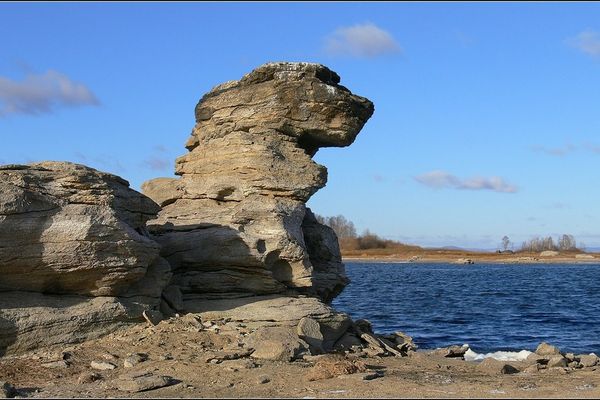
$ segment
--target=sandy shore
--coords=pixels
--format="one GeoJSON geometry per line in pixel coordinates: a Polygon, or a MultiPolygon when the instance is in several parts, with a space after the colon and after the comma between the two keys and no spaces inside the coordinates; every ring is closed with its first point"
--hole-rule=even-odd
{"type": "Polygon", "coordinates": [[[13,384],[19,396],[37,398],[104,398],[109,397],[174,398],[265,398],[275,397],[296,398],[458,398],[600,398],[600,366],[581,368],[549,368],[524,371],[532,362],[511,362],[521,372],[509,374],[501,373],[502,361],[486,367],[478,363],[451,358],[425,351],[412,352],[408,357],[372,357],[350,354],[311,356],[291,362],[255,360],[246,354],[239,354],[227,334],[191,329],[180,318],[162,322],[157,326],[137,325],[102,338],[66,348],[53,348],[16,357],[0,357],[0,380],[13,384]],[[131,384],[138,376],[169,380],[167,386],[141,391],[131,384]],[[125,367],[128,355],[141,352],[147,359],[125,367]],[[362,366],[359,371],[346,371],[337,367],[341,362],[362,366]],[[91,361],[113,364],[114,368],[101,370],[91,368],[91,361]],[[329,365],[329,375],[323,375],[323,365],[329,365]]]}

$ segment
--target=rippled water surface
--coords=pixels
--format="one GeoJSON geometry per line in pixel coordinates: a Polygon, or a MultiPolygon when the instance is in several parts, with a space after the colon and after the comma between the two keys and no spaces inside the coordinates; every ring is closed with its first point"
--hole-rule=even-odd
{"type": "Polygon", "coordinates": [[[419,347],[425,349],[467,343],[477,352],[489,352],[499,350],[534,350],[539,342],[546,341],[556,345],[565,351],[600,354],[600,265],[523,264],[519,265],[479,264],[474,265],[346,262],[346,271],[352,282],[333,303],[336,309],[349,313],[354,319],[363,318],[371,321],[377,334],[400,330],[412,336],[419,347]]]}

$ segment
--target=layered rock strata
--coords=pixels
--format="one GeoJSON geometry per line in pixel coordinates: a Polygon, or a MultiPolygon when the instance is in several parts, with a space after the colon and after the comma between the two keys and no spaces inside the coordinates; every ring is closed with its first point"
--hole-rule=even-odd
{"type": "Polygon", "coordinates": [[[0,168],[0,355],[53,344],[74,342],[99,336],[129,322],[142,320],[142,312],[158,309],[162,291],[170,279],[171,275],[169,264],[159,256],[160,246],[150,238],[145,226],[147,220],[155,217],[159,208],[153,201],[129,188],[128,182],[116,176],[73,163],[46,162],[27,165],[7,165],[0,168]]]}
{"type": "Polygon", "coordinates": [[[326,302],[331,301],[348,283],[340,255],[336,237],[331,229],[318,223],[305,204],[312,194],[326,184],[327,169],[311,160],[320,147],[341,147],[350,145],[373,112],[373,103],[341,86],[338,74],[321,65],[306,63],[269,63],[258,68],[238,80],[218,85],[202,97],[195,110],[196,124],[186,145],[189,152],[175,161],[178,179],[158,178],[145,183],[141,190],[163,207],[157,218],[149,222],[148,229],[162,246],[162,256],[168,260],[173,270],[173,278],[168,289],[171,308],[192,311],[189,306],[210,299],[236,298],[259,295],[304,293],[318,296],[326,302]]]}

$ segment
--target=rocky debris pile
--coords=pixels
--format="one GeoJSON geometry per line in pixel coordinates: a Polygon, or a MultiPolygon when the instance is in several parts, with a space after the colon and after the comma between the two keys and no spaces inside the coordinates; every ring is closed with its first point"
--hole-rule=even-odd
{"type": "Polygon", "coordinates": [[[536,372],[540,370],[556,368],[567,370],[586,368],[590,368],[594,367],[600,363],[600,359],[595,353],[576,355],[572,353],[562,353],[557,347],[544,342],[543,342],[537,347],[535,352],[529,355],[527,359],[528,363],[533,364],[533,366],[529,368],[528,372],[536,372]]]}
{"type": "Polygon", "coordinates": [[[168,303],[171,312],[194,311],[200,300],[223,299],[294,292],[318,296],[326,302],[330,301],[348,284],[335,234],[329,227],[319,224],[305,204],[312,194],[326,184],[327,170],[311,159],[320,147],[349,146],[375,109],[368,99],[355,95],[339,84],[340,78],[336,73],[319,64],[282,62],[262,65],[239,80],[218,85],[202,97],[195,110],[196,124],[186,145],[189,152],[176,160],[176,173],[180,178],[157,178],[143,184],[142,191],[163,207],[157,218],[148,223],[149,231],[163,247],[161,253],[169,262],[173,271],[170,292],[176,300],[168,303]]]}
{"type": "Polygon", "coordinates": [[[151,238],[145,227],[146,221],[156,216],[159,208],[153,201],[129,188],[128,182],[118,177],[77,164],[56,162],[45,162],[26,165],[8,165],[0,167],[0,291],[0,356],[59,343],[70,343],[96,337],[133,321],[142,321],[142,311],[158,308],[161,293],[171,277],[169,264],[159,256],[160,246],[151,238]]]}

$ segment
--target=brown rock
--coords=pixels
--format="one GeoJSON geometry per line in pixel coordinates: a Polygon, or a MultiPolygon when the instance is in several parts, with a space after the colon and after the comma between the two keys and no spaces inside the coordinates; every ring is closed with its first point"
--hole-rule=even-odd
{"type": "Polygon", "coordinates": [[[536,354],[543,356],[547,356],[560,355],[560,351],[557,347],[544,342],[543,342],[538,345],[538,346],[535,351],[536,354]]]}
{"type": "Polygon", "coordinates": [[[278,361],[290,361],[296,358],[304,347],[299,337],[293,328],[283,327],[262,327],[247,337],[246,342],[247,346],[255,350],[250,356],[254,358],[278,361]]]}
{"type": "Polygon", "coordinates": [[[498,374],[512,374],[520,372],[516,367],[503,361],[501,361],[491,358],[485,358],[482,362],[477,365],[478,369],[491,373],[498,374]]]}
{"type": "Polygon", "coordinates": [[[152,390],[171,385],[175,382],[171,377],[165,376],[154,375],[150,372],[145,374],[136,376],[125,376],[120,378],[117,382],[116,387],[119,391],[130,392],[140,392],[152,390]]]}

